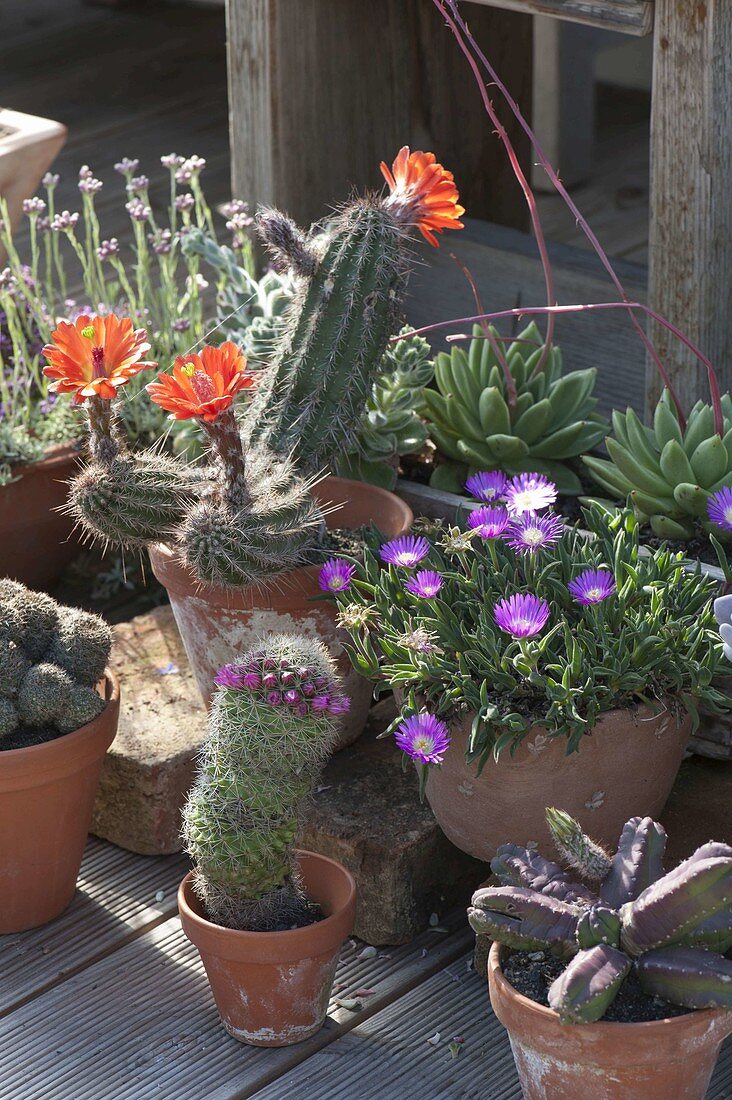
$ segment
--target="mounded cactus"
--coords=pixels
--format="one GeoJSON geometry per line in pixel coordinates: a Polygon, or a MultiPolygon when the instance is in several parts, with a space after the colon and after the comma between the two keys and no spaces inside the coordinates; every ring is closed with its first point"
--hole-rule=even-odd
{"type": "Polygon", "coordinates": [[[424,396],[429,433],[439,452],[449,461],[437,467],[430,482],[434,487],[460,493],[467,476],[482,470],[502,470],[512,475],[530,471],[548,475],[564,495],[582,492],[578,476],[565,462],[587,453],[606,437],[610,425],[594,411],[598,401],[592,396],[597,371],[593,368],[563,374],[561,351],[553,346],[539,369],[543,351],[541,333],[533,322],[505,349],[505,360],[511,376],[510,386],[493,348],[478,325],[474,326],[473,337],[467,351],[455,344],[449,354],[440,352],[435,359],[436,390],[426,390],[424,396]]]}
{"type": "Polygon", "coordinates": [[[714,1008],[732,1009],[732,962],[723,956],[732,946],[732,848],[722,843],[706,843],[674,870],[665,874],[662,863],[666,840],[664,829],[650,818],[632,817],[623,828],[617,852],[612,858],[584,834],[579,824],[562,811],[547,809],[547,821],[561,855],[577,871],[592,882],[592,887],[570,882],[562,867],[514,844],[500,847],[490,866],[502,885],[477,890],[468,912],[472,928],[511,948],[528,951],[545,951],[570,962],[548,991],[549,1003],[563,1023],[589,1023],[600,1019],[617,995],[625,978],[634,970],[645,993],[691,1009],[714,1008]]]}
{"type": "Polygon", "coordinates": [[[662,538],[688,539],[693,535],[695,522],[699,522],[707,531],[711,529],[707,514],[707,502],[711,494],[726,486],[732,486],[732,400],[728,393],[721,398],[724,436],[716,435],[713,408],[699,400],[690,412],[685,429],[680,426],[676,407],[665,389],[655,409],[653,427],[645,427],[631,407],[624,413],[612,412],[613,435],[606,440],[610,461],[588,455],[582,458],[595,481],[616,500],[630,500],[639,519],[650,524],[653,533],[662,538]]]}
{"type": "Polygon", "coordinates": [[[292,635],[272,635],[234,664],[220,669],[209,718],[209,735],[202,751],[198,775],[183,814],[183,833],[186,849],[196,865],[194,888],[212,921],[233,928],[256,931],[283,929],[312,920],[311,908],[300,883],[293,855],[300,811],[336,741],[339,717],[349,706],[328,653],[321,643],[292,635]]]}
{"type": "Polygon", "coordinates": [[[105,672],[111,645],[111,632],[106,623],[96,615],[57,604],[49,595],[29,590],[16,582],[3,579],[0,583],[0,751],[5,740],[25,731],[25,743],[73,731],[95,718],[104,708],[105,702],[93,688],[105,672]]]}

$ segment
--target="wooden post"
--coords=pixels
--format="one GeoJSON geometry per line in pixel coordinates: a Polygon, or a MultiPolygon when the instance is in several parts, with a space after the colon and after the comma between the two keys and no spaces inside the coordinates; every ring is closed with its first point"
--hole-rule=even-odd
{"type": "MultiPolygon", "coordinates": [[[[684,331],[716,365],[722,391],[732,389],[732,3],[728,0],[656,0],[651,145],[650,249],[649,304],[684,331]]],[[[704,367],[658,324],[651,324],[648,329],[687,410],[698,399],[710,400],[704,367]]],[[[660,391],[657,373],[651,362],[647,367],[647,411],[653,410],[660,391]]]]}
{"type": "MultiPolygon", "coordinates": [[[[255,203],[277,204],[303,223],[322,217],[336,200],[345,198],[354,187],[380,186],[379,161],[391,159],[402,144],[431,149],[455,173],[469,216],[486,218],[519,228],[527,228],[525,205],[504,152],[485,115],[476,86],[457,45],[429,0],[227,0],[231,148],[234,195],[255,203]]],[[[503,73],[509,74],[513,94],[531,117],[532,16],[470,5],[470,28],[503,73]]],[[[525,166],[531,161],[528,143],[506,111],[501,116],[525,166]]]]}

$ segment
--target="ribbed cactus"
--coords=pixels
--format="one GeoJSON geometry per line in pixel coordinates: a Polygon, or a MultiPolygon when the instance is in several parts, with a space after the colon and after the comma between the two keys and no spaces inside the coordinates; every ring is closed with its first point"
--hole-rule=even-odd
{"type": "Polygon", "coordinates": [[[573,870],[583,878],[593,882],[605,879],[611,868],[610,858],[601,847],[584,834],[577,822],[569,814],[549,807],[546,814],[555,845],[561,855],[573,870]]]}
{"type": "Polygon", "coordinates": [[[632,818],[624,825],[619,847],[601,879],[597,876],[600,849],[566,813],[547,809],[547,819],[561,853],[577,869],[589,869],[594,891],[569,882],[559,866],[515,845],[501,847],[490,866],[502,885],[478,890],[467,913],[472,927],[514,950],[547,951],[570,962],[548,991],[549,1003],[564,1023],[589,1023],[601,1018],[618,993],[625,978],[634,970],[645,993],[688,1008],[732,1007],[732,962],[722,956],[732,947],[732,847],[710,841],[671,872],[664,874],[662,860],[667,836],[661,826],[649,818],[632,818]]]}
{"type": "Polygon", "coordinates": [[[724,424],[722,437],[715,433],[714,414],[711,406],[698,401],[689,414],[685,430],[680,427],[677,412],[668,392],[664,391],[656,407],[652,428],[644,426],[632,408],[623,413],[613,411],[613,435],[605,441],[611,461],[587,455],[582,459],[596,482],[616,500],[630,499],[638,518],[649,523],[654,533],[661,538],[689,539],[693,534],[696,521],[708,530],[707,502],[711,494],[725,486],[732,486],[732,400],[727,393],[721,400],[724,424]]]}
{"type": "Polygon", "coordinates": [[[202,751],[198,775],[183,814],[183,839],[196,867],[194,887],[212,921],[233,928],[256,931],[287,928],[311,920],[311,910],[299,880],[293,854],[300,812],[335,742],[338,730],[338,716],[348,707],[332,662],[323,644],[296,636],[272,635],[237,662],[220,670],[209,718],[209,735],[202,751]]]}
{"type": "Polygon", "coordinates": [[[101,618],[83,611],[58,605],[48,594],[30,591],[16,582],[4,580],[0,582],[0,750],[20,734],[25,744],[75,730],[93,719],[104,709],[104,701],[94,689],[103,674],[108,660],[111,643],[110,629],[101,618]]]}
{"type": "Polygon", "coordinates": [[[577,494],[582,490],[578,476],[566,463],[593,448],[606,437],[610,425],[594,411],[598,401],[592,397],[597,371],[593,368],[563,374],[561,350],[552,347],[541,367],[542,337],[535,323],[530,324],[505,351],[505,364],[510,374],[510,382],[482,328],[475,326],[467,352],[455,344],[449,354],[439,353],[435,361],[436,390],[425,391],[426,417],[431,438],[446,461],[435,469],[431,483],[434,487],[460,493],[467,476],[481,470],[502,470],[510,474],[531,471],[549,476],[563,494],[577,494]]]}

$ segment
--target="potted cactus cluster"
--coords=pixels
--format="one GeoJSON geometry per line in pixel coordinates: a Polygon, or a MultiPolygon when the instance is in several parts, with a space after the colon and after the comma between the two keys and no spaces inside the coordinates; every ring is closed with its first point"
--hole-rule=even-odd
{"type": "Polygon", "coordinates": [[[333,662],[322,643],[291,635],[275,635],[219,671],[198,776],[184,812],[184,839],[196,869],[184,878],[179,891],[179,907],[184,931],[200,952],[223,1024],[233,1038],[255,1046],[284,1046],[304,1040],[317,1031],[324,1021],[341,945],[353,929],[356,889],[350,872],[327,857],[295,849],[299,813],[338,737],[338,716],[347,705],[333,662]]]}
{"type": "Polygon", "coordinates": [[[106,750],[115,738],[119,708],[119,684],[107,665],[111,642],[110,630],[100,617],[62,606],[43,593],[31,591],[8,579],[0,581],[0,882],[4,902],[0,911],[0,935],[20,931],[52,920],[68,905],[73,895],[89,827],[100,771],[106,750]]]}
{"type": "Polygon", "coordinates": [[[492,1006],[509,1033],[525,1100],[576,1100],[587,1095],[588,1081],[596,1082],[605,1100],[666,1100],[671,1097],[703,1100],[722,1041],[732,1032],[732,961],[724,956],[732,945],[732,848],[723,843],[707,842],[673,870],[664,872],[665,831],[651,817],[633,817],[624,825],[612,859],[566,812],[548,808],[547,821],[561,860],[578,879],[534,850],[507,843],[499,849],[490,866],[500,885],[482,888],[473,896],[468,919],[477,933],[493,939],[488,970],[492,1006]]]}

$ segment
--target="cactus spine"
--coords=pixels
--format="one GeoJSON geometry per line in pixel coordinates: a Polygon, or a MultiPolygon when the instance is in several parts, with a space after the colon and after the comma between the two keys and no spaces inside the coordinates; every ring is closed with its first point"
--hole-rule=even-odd
{"type": "Polygon", "coordinates": [[[183,833],[186,849],[196,865],[194,887],[204,903],[210,920],[228,927],[256,931],[284,929],[311,919],[309,906],[298,877],[292,854],[301,810],[336,740],[339,716],[347,707],[332,661],[321,643],[286,635],[275,635],[220,672],[209,718],[209,736],[203,748],[198,776],[183,814],[183,833]]]}

